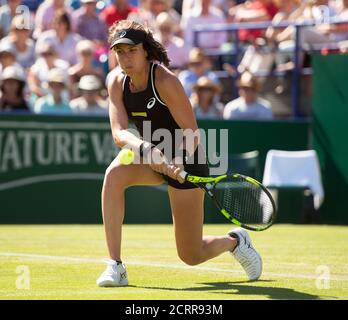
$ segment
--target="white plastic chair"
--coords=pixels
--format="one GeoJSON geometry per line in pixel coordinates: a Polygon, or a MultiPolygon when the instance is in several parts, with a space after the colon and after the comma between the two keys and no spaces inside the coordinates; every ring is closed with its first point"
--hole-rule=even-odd
{"type": "MultiPolygon", "coordinates": [[[[294,151],[270,150],[267,154],[263,178],[263,184],[267,187],[271,189],[276,189],[284,187],[297,187],[310,190],[313,195],[314,207],[317,211],[323,202],[324,198],[324,191],[322,183],[320,168],[318,158],[315,150],[294,151]]],[[[273,190],[273,194],[277,199],[277,194],[275,194],[273,190]]]]}

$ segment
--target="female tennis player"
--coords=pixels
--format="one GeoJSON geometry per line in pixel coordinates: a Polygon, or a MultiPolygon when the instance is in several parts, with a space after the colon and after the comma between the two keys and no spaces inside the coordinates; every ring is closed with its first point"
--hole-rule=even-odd
{"type": "Polygon", "coordinates": [[[176,147],[170,156],[158,148],[160,142],[145,140],[145,121],[151,121],[151,134],[158,129],[166,129],[171,133],[172,145],[175,146],[175,130],[191,129],[193,133],[198,129],[195,117],[190,103],[179,80],[168,68],[169,60],[165,50],[159,42],[155,41],[151,32],[143,26],[133,21],[123,20],[111,26],[109,34],[110,49],[114,50],[122,72],[108,82],[109,103],[109,112],[113,138],[118,147],[132,148],[141,160],[141,164],[120,165],[117,158],[107,167],[102,190],[102,210],[108,250],[110,259],[105,270],[97,280],[97,285],[104,287],[128,285],[126,267],[121,258],[121,238],[125,207],[124,192],[127,187],[138,185],[159,185],[167,181],[178,255],[187,265],[196,265],[215,257],[224,252],[230,252],[242,266],[250,280],[258,280],[262,271],[262,259],[253,247],[248,233],[244,229],[238,228],[223,236],[203,236],[204,192],[188,182],[180,183],[178,175],[182,169],[197,176],[207,176],[209,172],[206,162],[198,161],[201,147],[197,138],[192,146],[180,144],[186,148],[183,157],[175,157],[176,147]],[[127,130],[129,121],[133,121],[139,131],[141,138],[127,130]],[[150,153],[157,161],[148,161],[150,153]]]}

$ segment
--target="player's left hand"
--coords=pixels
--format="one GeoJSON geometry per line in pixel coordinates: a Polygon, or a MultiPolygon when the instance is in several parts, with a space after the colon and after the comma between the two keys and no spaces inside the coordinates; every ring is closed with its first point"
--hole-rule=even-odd
{"type": "Polygon", "coordinates": [[[181,167],[172,163],[167,166],[167,167],[164,174],[175,180],[178,180],[180,182],[178,179],[178,176],[182,169],[181,167]]]}
{"type": "Polygon", "coordinates": [[[167,175],[171,178],[180,182],[181,184],[179,173],[184,169],[183,160],[184,159],[177,157],[179,158],[174,158],[171,162],[167,167],[167,175]]]}

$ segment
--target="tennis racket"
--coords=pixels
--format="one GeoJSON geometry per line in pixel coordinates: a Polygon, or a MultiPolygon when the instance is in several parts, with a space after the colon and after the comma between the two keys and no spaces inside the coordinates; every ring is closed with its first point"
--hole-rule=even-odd
{"type": "Polygon", "coordinates": [[[208,196],[212,199],[221,214],[234,224],[249,230],[256,231],[262,231],[267,229],[274,223],[276,216],[276,208],[275,203],[270,193],[261,183],[254,179],[240,174],[233,174],[223,175],[216,177],[202,177],[191,175],[182,170],[179,174],[181,182],[186,181],[195,185],[205,191],[208,196]]]}

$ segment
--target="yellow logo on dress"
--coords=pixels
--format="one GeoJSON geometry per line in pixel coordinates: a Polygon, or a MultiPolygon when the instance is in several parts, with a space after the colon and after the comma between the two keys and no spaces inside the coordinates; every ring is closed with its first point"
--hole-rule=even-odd
{"type": "Polygon", "coordinates": [[[134,116],[147,117],[147,113],[145,112],[132,112],[132,116],[134,116]]]}

